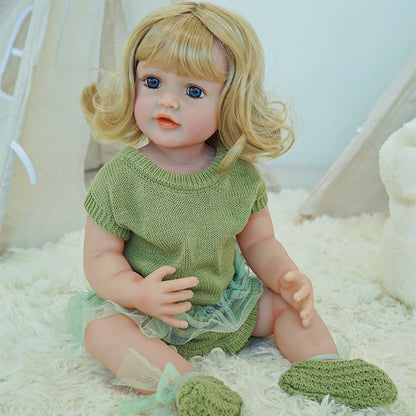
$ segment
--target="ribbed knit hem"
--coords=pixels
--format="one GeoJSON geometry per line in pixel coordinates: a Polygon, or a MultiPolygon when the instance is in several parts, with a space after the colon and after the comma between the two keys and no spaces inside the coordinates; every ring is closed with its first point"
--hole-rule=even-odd
{"type": "Polygon", "coordinates": [[[98,226],[102,228],[109,233],[121,238],[126,241],[130,238],[130,231],[120,227],[116,225],[114,219],[109,216],[108,214],[104,213],[96,202],[90,191],[86,197],[84,203],[84,207],[86,211],[91,218],[98,226]]]}
{"type": "Polygon", "coordinates": [[[252,215],[259,213],[261,211],[267,206],[268,202],[268,196],[266,192],[255,202],[255,203],[252,209],[251,214],[252,215]]]}
{"type": "Polygon", "coordinates": [[[127,147],[118,154],[124,161],[132,169],[141,177],[154,183],[166,186],[172,189],[188,190],[201,189],[215,185],[221,177],[218,173],[219,166],[226,154],[225,150],[220,148],[216,148],[216,155],[210,164],[204,169],[198,172],[189,174],[179,174],[164,170],[135,148],[131,147],[127,147]]]}
{"type": "Polygon", "coordinates": [[[244,348],[249,346],[256,338],[251,336],[257,319],[258,303],[257,303],[240,329],[232,333],[219,333],[211,332],[200,336],[190,341],[183,345],[179,345],[175,346],[178,353],[186,359],[188,359],[194,356],[202,356],[208,354],[213,348],[220,348],[224,350],[224,352],[231,355],[236,353],[244,348]]]}

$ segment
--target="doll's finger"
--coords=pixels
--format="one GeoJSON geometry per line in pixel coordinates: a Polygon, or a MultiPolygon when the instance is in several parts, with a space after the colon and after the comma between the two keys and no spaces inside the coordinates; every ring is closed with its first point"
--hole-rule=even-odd
{"type": "Polygon", "coordinates": [[[305,284],[299,291],[294,294],[293,298],[295,302],[300,302],[304,299],[311,294],[311,289],[309,286],[305,286],[305,284]]]}
{"type": "Polygon", "coordinates": [[[312,319],[314,312],[313,304],[313,300],[312,298],[308,298],[302,306],[302,308],[299,314],[300,318],[301,318],[302,322],[306,322],[310,323],[312,319]]]}
{"type": "Polygon", "coordinates": [[[283,277],[283,281],[289,283],[293,282],[295,279],[295,273],[294,273],[290,271],[291,272],[287,272],[283,277]]]}
{"type": "Polygon", "coordinates": [[[296,276],[295,275],[293,272],[288,272],[282,276],[280,280],[280,288],[283,289],[288,289],[292,287],[295,281],[296,276]]]}
{"type": "Polygon", "coordinates": [[[302,309],[299,314],[301,320],[311,319],[312,313],[309,309],[302,309]]]}
{"type": "Polygon", "coordinates": [[[184,301],[192,298],[194,295],[193,291],[189,290],[184,290],[180,291],[171,293],[165,295],[164,300],[166,301],[163,303],[174,303],[184,301]]]}
{"type": "Polygon", "coordinates": [[[168,315],[164,315],[160,317],[160,318],[163,322],[173,327],[185,329],[188,327],[188,322],[184,320],[181,320],[172,316],[168,315]]]}
{"type": "Polygon", "coordinates": [[[311,322],[309,318],[305,319],[302,319],[302,325],[304,328],[308,328],[310,326],[311,322]]]}
{"type": "Polygon", "coordinates": [[[182,278],[163,282],[164,288],[166,291],[171,292],[179,291],[197,286],[199,283],[198,279],[195,277],[184,277],[186,278],[182,278]]]}
{"type": "Polygon", "coordinates": [[[148,279],[162,281],[165,276],[174,274],[177,270],[173,267],[171,266],[162,266],[147,276],[148,279]]]}
{"type": "Polygon", "coordinates": [[[162,311],[163,315],[178,315],[184,313],[188,311],[192,308],[192,304],[189,302],[184,302],[180,303],[174,303],[166,305],[164,305],[162,311]]]}
{"type": "Polygon", "coordinates": [[[302,326],[305,328],[309,327],[311,323],[313,315],[313,311],[312,311],[308,313],[307,313],[305,318],[302,318],[301,316],[302,326]]]}
{"type": "Polygon", "coordinates": [[[302,324],[302,326],[306,327],[309,326],[311,322],[312,314],[306,313],[300,313],[300,317],[302,324]]]}

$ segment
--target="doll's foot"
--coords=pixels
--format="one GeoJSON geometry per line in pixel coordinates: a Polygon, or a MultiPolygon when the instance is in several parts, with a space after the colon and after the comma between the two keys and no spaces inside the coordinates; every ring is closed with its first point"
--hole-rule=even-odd
{"type": "Polygon", "coordinates": [[[302,361],[294,363],[290,369],[283,374],[279,382],[280,387],[289,394],[294,395],[299,394],[320,401],[328,394],[337,402],[341,402],[354,408],[361,408],[387,405],[393,403],[397,397],[397,389],[387,374],[376,366],[359,359],[340,361],[302,361]]]}
{"type": "Polygon", "coordinates": [[[237,393],[225,386],[223,382],[211,376],[203,376],[194,378],[185,382],[180,386],[176,395],[176,405],[180,416],[198,416],[202,415],[207,416],[236,416],[240,415],[240,411],[242,404],[242,399],[237,393]]]}

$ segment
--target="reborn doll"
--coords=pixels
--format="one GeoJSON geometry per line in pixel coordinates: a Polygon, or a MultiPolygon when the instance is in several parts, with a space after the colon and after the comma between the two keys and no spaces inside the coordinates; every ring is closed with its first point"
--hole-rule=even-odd
{"type": "Polygon", "coordinates": [[[163,405],[165,414],[172,414],[175,407],[180,415],[239,415],[242,402],[240,396],[217,379],[197,372],[186,359],[195,355],[204,355],[217,346],[232,355],[250,344],[254,337],[274,336],[278,348],[293,365],[281,378],[279,386],[291,394],[301,394],[319,400],[328,394],[334,399],[356,407],[393,403],[398,392],[384,371],[361,360],[343,361],[327,328],[314,308],[312,285],[308,277],[300,271],[274,236],[264,180],[253,163],[260,158],[274,158],[284,153],[293,143],[293,134],[283,103],[269,101],[263,89],[264,66],[261,46],[253,28],[241,17],[209,3],[179,2],[155,11],[142,20],[129,37],[124,50],[121,75],[105,86],[90,85],[82,92],[83,111],[94,135],[103,140],[123,142],[128,146],[98,172],[84,203],[88,216],[85,232],[84,269],[91,289],[72,298],[68,306],[67,321],[73,333],[90,354],[117,375],[118,383],[132,387],[142,393],[134,402],[121,403],[120,412],[128,414],[163,405]]]}

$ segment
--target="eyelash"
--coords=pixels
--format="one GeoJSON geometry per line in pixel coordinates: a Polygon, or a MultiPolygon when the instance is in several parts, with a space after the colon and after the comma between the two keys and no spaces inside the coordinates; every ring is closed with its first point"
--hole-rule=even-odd
{"type": "MultiPolygon", "coordinates": [[[[206,96],[206,92],[204,89],[193,84],[189,84],[185,86],[186,90],[186,95],[193,99],[197,100],[202,98],[206,96]],[[200,96],[192,96],[189,92],[191,88],[195,88],[198,89],[201,94],[200,96]]],[[[160,88],[160,85],[162,82],[159,78],[153,75],[144,75],[146,76],[142,77],[142,81],[145,86],[150,89],[156,89],[160,88]],[[158,81],[158,85],[155,87],[150,87],[148,83],[149,79],[153,79],[158,81]]]]}

